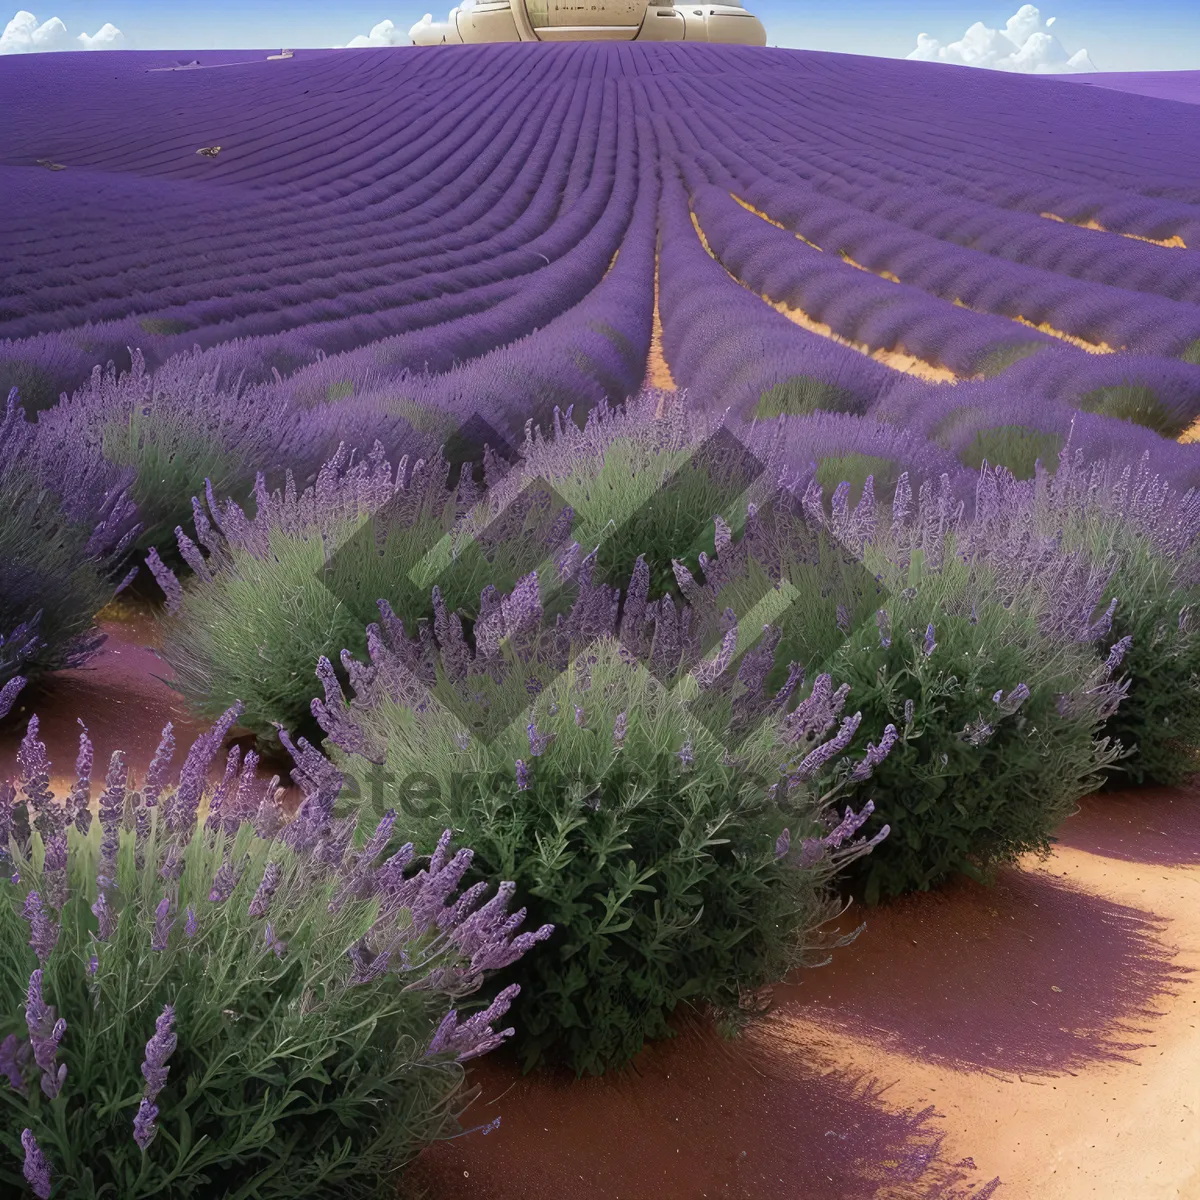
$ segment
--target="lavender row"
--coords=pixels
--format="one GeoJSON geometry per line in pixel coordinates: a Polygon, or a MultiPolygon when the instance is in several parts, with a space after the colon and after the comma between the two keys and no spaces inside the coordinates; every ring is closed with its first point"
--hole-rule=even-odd
{"type": "Polygon", "coordinates": [[[873,349],[896,350],[950,369],[961,376],[995,372],[999,364],[1040,350],[1054,343],[1051,337],[1000,318],[960,309],[913,287],[893,283],[857,269],[835,256],[816,250],[786,230],[776,228],[737,203],[725,188],[709,185],[692,191],[692,208],[716,256],[743,284],[775,301],[781,301],[830,326],[835,333],[873,349]]]}
{"type": "Polygon", "coordinates": [[[894,385],[899,375],[866,356],[799,327],[741,286],[706,252],[692,223],[682,182],[668,177],[664,184],[661,218],[660,299],[664,352],[679,385],[688,388],[694,402],[709,410],[730,410],[749,421],[777,388],[782,411],[804,412],[819,408],[864,412],[894,385]]]}
{"type": "Polygon", "coordinates": [[[971,309],[1050,326],[1080,339],[1122,350],[1177,357],[1200,347],[1200,306],[1067,277],[1046,269],[992,257],[970,248],[923,234],[829,196],[802,182],[783,183],[764,174],[752,179],[748,172],[742,195],[747,202],[824,249],[838,249],[877,274],[888,273],[945,301],[960,301],[971,309]]]}

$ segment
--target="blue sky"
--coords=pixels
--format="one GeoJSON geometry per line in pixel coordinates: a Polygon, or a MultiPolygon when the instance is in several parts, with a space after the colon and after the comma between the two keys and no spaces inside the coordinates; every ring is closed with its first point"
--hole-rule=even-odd
{"type": "MultiPolygon", "coordinates": [[[[405,30],[430,9],[436,19],[444,18],[453,0],[207,0],[201,4],[173,0],[0,0],[0,28],[19,7],[32,11],[40,22],[57,15],[71,34],[93,33],[107,21],[121,29],[130,45],[140,49],[333,46],[365,33],[386,17],[405,30]]],[[[765,21],[771,44],[875,55],[902,57],[915,47],[918,33],[925,32],[945,44],[957,40],[976,21],[1001,29],[1022,0],[858,0],[853,4],[816,0],[746,0],[747,6],[765,21]]],[[[1054,32],[1070,54],[1084,47],[1099,70],[1165,70],[1200,69],[1200,0],[1065,0],[1040,3],[1043,17],[1057,17],[1054,32]]]]}

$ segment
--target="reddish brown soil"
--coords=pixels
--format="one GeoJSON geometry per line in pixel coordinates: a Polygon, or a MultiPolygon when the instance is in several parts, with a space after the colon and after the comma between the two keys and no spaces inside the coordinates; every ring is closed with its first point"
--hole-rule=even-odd
{"type": "MultiPolygon", "coordinates": [[[[140,782],[157,748],[166,722],[172,722],[176,746],[174,764],[179,767],[194,739],[209,729],[211,723],[193,715],[180,695],[170,687],[171,669],[154,652],[161,642],[155,609],[143,601],[116,602],[101,614],[98,623],[107,638],[98,653],[82,668],[55,672],[36,686],[27,687],[0,729],[0,781],[17,772],[17,753],[31,714],[39,718],[39,734],[52,765],[52,783],[57,792],[71,785],[79,741],[81,720],[86,726],[95,749],[94,785],[102,781],[111,753],[122,750],[132,779],[140,782]]],[[[258,774],[265,779],[278,773],[289,786],[286,765],[274,760],[261,764],[258,774]]],[[[290,786],[282,800],[287,808],[299,802],[298,790],[290,786]]],[[[218,778],[224,768],[224,755],[219,755],[211,770],[218,778]]],[[[245,749],[253,746],[253,737],[238,739],[245,749]]]]}
{"type": "Polygon", "coordinates": [[[159,634],[153,615],[146,608],[116,608],[117,618],[99,622],[107,638],[99,652],[84,668],[54,673],[39,686],[27,687],[0,732],[0,779],[16,770],[16,754],[30,715],[37,714],[56,782],[73,774],[80,732],[78,720],[84,720],[95,748],[96,775],[102,779],[110,755],[116,750],[124,751],[132,776],[142,777],[157,747],[164,724],[173,722],[179,757],[208,724],[191,716],[179,695],[168,686],[169,669],[154,653],[159,634]]]}

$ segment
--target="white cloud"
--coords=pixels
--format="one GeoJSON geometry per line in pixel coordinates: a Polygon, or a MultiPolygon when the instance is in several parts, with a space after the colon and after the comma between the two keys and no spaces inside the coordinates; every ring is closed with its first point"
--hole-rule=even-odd
{"type": "Polygon", "coordinates": [[[121,48],[124,44],[124,34],[110,22],[106,22],[94,35],[79,34],[77,39],[83,49],[88,50],[100,50],[121,48]]]}
{"type": "Polygon", "coordinates": [[[70,37],[63,21],[55,16],[40,24],[34,14],[26,10],[19,10],[0,34],[0,54],[60,51],[76,49],[95,50],[120,48],[124,43],[124,35],[112,23],[106,23],[94,35],[80,34],[74,39],[70,37]]]}
{"type": "Polygon", "coordinates": [[[941,62],[1022,73],[1055,74],[1091,72],[1097,70],[1084,49],[1070,56],[1055,35],[1049,31],[1056,18],[1043,21],[1039,8],[1026,3],[1007,21],[1004,30],[990,29],[981,22],[973,23],[960,40],[946,45],[924,33],[918,35],[917,48],[906,56],[910,60],[941,62]]]}
{"type": "Polygon", "coordinates": [[[382,21],[372,28],[369,34],[356,36],[346,46],[350,48],[409,45],[408,36],[395,26],[391,19],[382,21]]]}
{"type": "MultiPolygon", "coordinates": [[[[343,47],[334,48],[353,48],[409,45],[418,30],[430,26],[434,23],[431,14],[426,14],[406,33],[402,33],[390,19],[383,20],[372,29],[369,34],[356,36],[343,47]]],[[[453,21],[455,11],[468,11],[475,6],[476,0],[462,0],[451,12],[450,20],[453,21]]]]}

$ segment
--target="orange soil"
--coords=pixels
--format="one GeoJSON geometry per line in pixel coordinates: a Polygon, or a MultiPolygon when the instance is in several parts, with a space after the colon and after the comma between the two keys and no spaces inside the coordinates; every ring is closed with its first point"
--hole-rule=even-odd
{"type": "Polygon", "coordinates": [[[663,330],[659,305],[659,274],[658,259],[656,254],[654,289],[654,302],[651,346],[647,364],[645,383],[646,388],[668,391],[676,390],[676,385],[663,351],[663,330]]]}
{"type": "Polygon", "coordinates": [[[1187,444],[1196,443],[1200,442],[1200,417],[1178,438],[1180,443],[1187,444]]]}
{"type": "Polygon", "coordinates": [[[1012,319],[1017,322],[1050,335],[1092,354],[1107,354],[1118,353],[1117,349],[1105,342],[1097,343],[1092,342],[1058,329],[1045,322],[1035,323],[1021,316],[1012,319]]]}
{"type": "Polygon", "coordinates": [[[1101,232],[1112,233],[1134,240],[1138,240],[1166,248],[1177,248],[1188,249],[1181,236],[1175,235],[1165,240],[1159,240],[1133,234],[1109,230],[1092,219],[1084,223],[1072,222],[1053,213],[1044,212],[1039,214],[1043,218],[1061,223],[1074,224],[1078,227],[1101,232]]]}

